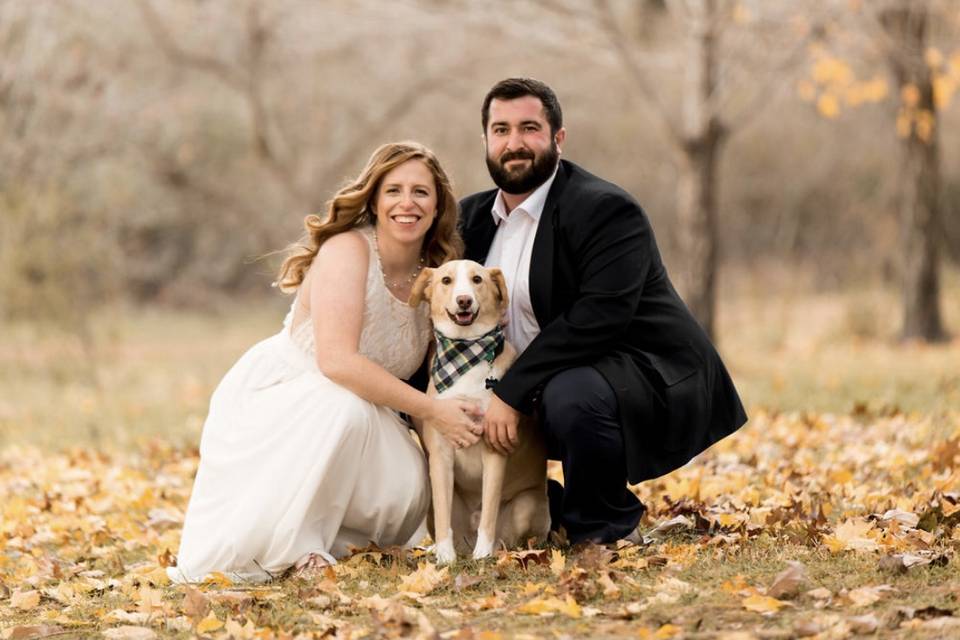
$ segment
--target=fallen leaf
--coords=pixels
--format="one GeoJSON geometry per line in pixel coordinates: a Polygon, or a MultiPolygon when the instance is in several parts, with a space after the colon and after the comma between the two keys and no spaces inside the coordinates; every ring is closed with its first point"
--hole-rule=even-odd
{"type": "Polygon", "coordinates": [[[895,521],[909,528],[916,528],[921,517],[916,514],[898,509],[891,509],[882,514],[881,520],[886,522],[895,521]]]}
{"type": "Polygon", "coordinates": [[[16,626],[9,630],[9,635],[6,636],[7,640],[36,640],[50,635],[57,634],[62,630],[61,627],[50,625],[28,625],[24,626],[16,626]]]}
{"type": "Polygon", "coordinates": [[[878,585],[852,589],[843,596],[850,602],[853,607],[863,607],[868,606],[878,601],[882,598],[884,593],[895,590],[889,585],[878,585]]]}
{"type": "Polygon", "coordinates": [[[22,610],[29,610],[35,608],[40,603],[40,595],[39,591],[33,590],[23,591],[15,590],[10,597],[10,605],[14,608],[22,610]]]}
{"type": "Polygon", "coordinates": [[[399,590],[403,592],[409,592],[424,595],[428,594],[448,579],[448,567],[438,570],[436,566],[429,562],[421,562],[416,571],[401,578],[399,590]]]}
{"type": "Polygon", "coordinates": [[[454,589],[458,592],[468,589],[482,582],[482,578],[478,576],[473,576],[462,573],[456,576],[454,580],[454,589]]]}
{"type": "Polygon", "coordinates": [[[526,549],[528,550],[510,551],[501,552],[497,565],[502,566],[508,563],[512,560],[517,562],[523,570],[526,570],[531,562],[538,564],[549,564],[550,560],[546,549],[526,549]]]}
{"type": "Polygon", "coordinates": [[[615,598],[619,597],[621,590],[613,581],[608,571],[601,571],[597,581],[602,587],[604,596],[609,599],[615,598]]]}
{"type": "Polygon", "coordinates": [[[572,618],[580,618],[582,614],[582,609],[572,597],[568,594],[564,600],[557,598],[539,598],[531,600],[518,607],[517,612],[538,615],[551,615],[554,613],[561,613],[572,618]]]}
{"type": "Polygon", "coordinates": [[[685,516],[680,515],[659,524],[643,536],[643,543],[649,544],[672,533],[693,528],[693,522],[685,516]]]}
{"type": "Polygon", "coordinates": [[[679,626],[667,623],[658,628],[652,637],[657,640],[665,640],[673,638],[677,636],[683,632],[683,628],[679,626]]]}
{"type": "Polygon", "coordinates": [[[807,582],[806,569],[802,563],[794,561],[788,561],[789,567],[776,576],[772,584],[767,590],[767,595],[775,599],[792,598],[798,594],[801,586],[807,582]]]}
{"type": "Polygon", "coordinates": [[[138,626],[123,626],[103,630],[103,636],[108,640],[154,640],[158,635],[150,628],[138,626]]]}
{"type": "Polygon", "coordinates": [[[211,606],[210,599],[199,590],[186,585],[185,590],[185,594],[180,606],[181,609],[184,614],[195,621],[203,619],[209,611],[211,606]]]}
{"type": "Polygon", "coordinates": [[[553,549],[551,552],[550,568],[553,575],[560,576],[564,571],[566,563],[566,559],[563,553],[558,549],[553,549]]]}
{"type": "Polygon", "coordinates": [[[852,632],[862,635],[872,634],[876,632],[879,626],[879,620],[872,614],[866,614],[866,615],[849,618],[847,621],[852,632]]]}
{"type": "Polygon", "coordinates": [[[224,626],[224,622],[218,619],[216,615],[212,612],[197,624],[196,631],[199,634],[205,634],[219,629],[224,626]]]}
{"type": "Polygon", "coordinates": [[[106,613],[102,618],[104,622],[113,623],[121,622],[136,625],[141,625],[146,623],[150,618],[150,614],[145,612],[129,612],[123,609],[118,608],[106,613]]]}
{"type": "Polygon", "coordinates": [[[232,619],[228,619],[224,625],[224,631],[231,640],[254,640],[257,636],[257,629],[249,619],[246,624],[241,626],[238,622],[232,619]]]}
{"type": "Polygon", "coordinates": [[[881,557],[879,563],[879,567],[883,570],[899,573],[905,572],[915,566],[919,566],[926,565],[931,563],[931,559],[913,554],[904,553],[900,554],[892,554],[881,557]]]}
{"type": "Polygon", "coordinates": [[[860,519],[850,519],[837,526],[832,536],[823,536],[823,542],[831,552],[836,553],[847,550],[860,551],[872,551],[879,548],[875,535],[873,523],[860,519]]]}
{"type": "Polygon", "coordinates": [[[163,593],[157,589],[153,589],[148,586],[144,586],[140,588],[135,597],[138,602],[138,610],[149,615],[164,611],[165,607],[163,600],[163,593]]]}
{"type": "Polygon", "coordinates": [[[772,597],[760,595],[753,595],[742,600],[742,605],[745,609],[766,615],[774,614],[787,605],[787,603],[772,597]]]}

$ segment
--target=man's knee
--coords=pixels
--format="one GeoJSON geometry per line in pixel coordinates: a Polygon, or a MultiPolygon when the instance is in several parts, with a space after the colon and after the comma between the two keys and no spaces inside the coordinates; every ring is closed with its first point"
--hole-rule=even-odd
{"type": "Polygon", "coordinates": [[[563,371],[552,378],[543,389],[541,410],[544,424],[550,435],[562,442],[570,442],[576,439],[578,429],[584,428],[586,422],[616,420],[617,407],[614,392],[601,374],[591,367],[581,367],[563,371]]]}

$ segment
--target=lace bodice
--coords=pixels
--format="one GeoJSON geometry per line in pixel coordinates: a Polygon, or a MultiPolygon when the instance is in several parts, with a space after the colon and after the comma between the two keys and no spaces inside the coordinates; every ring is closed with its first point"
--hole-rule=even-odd
{"type": "MultiPolygon", "coordinates": [[[[420,366],[425,356],[432,334],[428,305],[424,302],[418,308],[413,308],[393,296],[385,285],[374,239],[372,227],[362,227],[358,230],[367,239],[369,248],[369,263],[367,272],[365,301],[359,349],[360,353],[382,366],[392,374],[403,379],[409,378],[420,366]]],[[[297,303],[295,298],[283,325],[297,347],[315,360],[316,351],[312,318],[308,315],[295,327],[291,327],[297,303]]]]}

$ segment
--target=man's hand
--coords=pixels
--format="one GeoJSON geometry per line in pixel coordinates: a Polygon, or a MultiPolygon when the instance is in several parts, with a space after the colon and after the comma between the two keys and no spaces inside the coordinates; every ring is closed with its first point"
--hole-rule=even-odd
{"type": "Polygon", "coordinates": [[[511,453],[518,442],[518,425],[520,418],[520,413],[505,403],[494,394],[486,411],[483,418],[484,437],[488,445],[496,451],[504,455],[511,453]]]}

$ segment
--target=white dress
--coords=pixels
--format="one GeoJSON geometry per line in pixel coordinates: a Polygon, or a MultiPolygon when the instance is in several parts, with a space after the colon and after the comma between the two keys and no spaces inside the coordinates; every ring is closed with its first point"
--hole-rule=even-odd
{"type": "MultiPolygon", "coordinates": [[[[317,553],[332,561],[347,554],[350,546],[363,547],[373,542],[381,546],[407,543],[424,519],[431,495],[424,456],[407,427],[394,410],[371,403],[326,378],[316,366],[313,326],[309,316],[296,327],[291,327],[295,300],[280,332],[250,348],[230,370],[214,392],[201,438],[199,467],[184,524],[177,566],[167,569],[173,581],[198,582],[212,572],[221,572],[236,579],[256,581],[276,576],[308,554],[317,553]]],[[[415,309],[395,298],[384,284],[371,228],[360,229],[370,247],[360,352],[399,378],[409,378],[421,364],[432,336],[426,303],[415,309]]]]}

